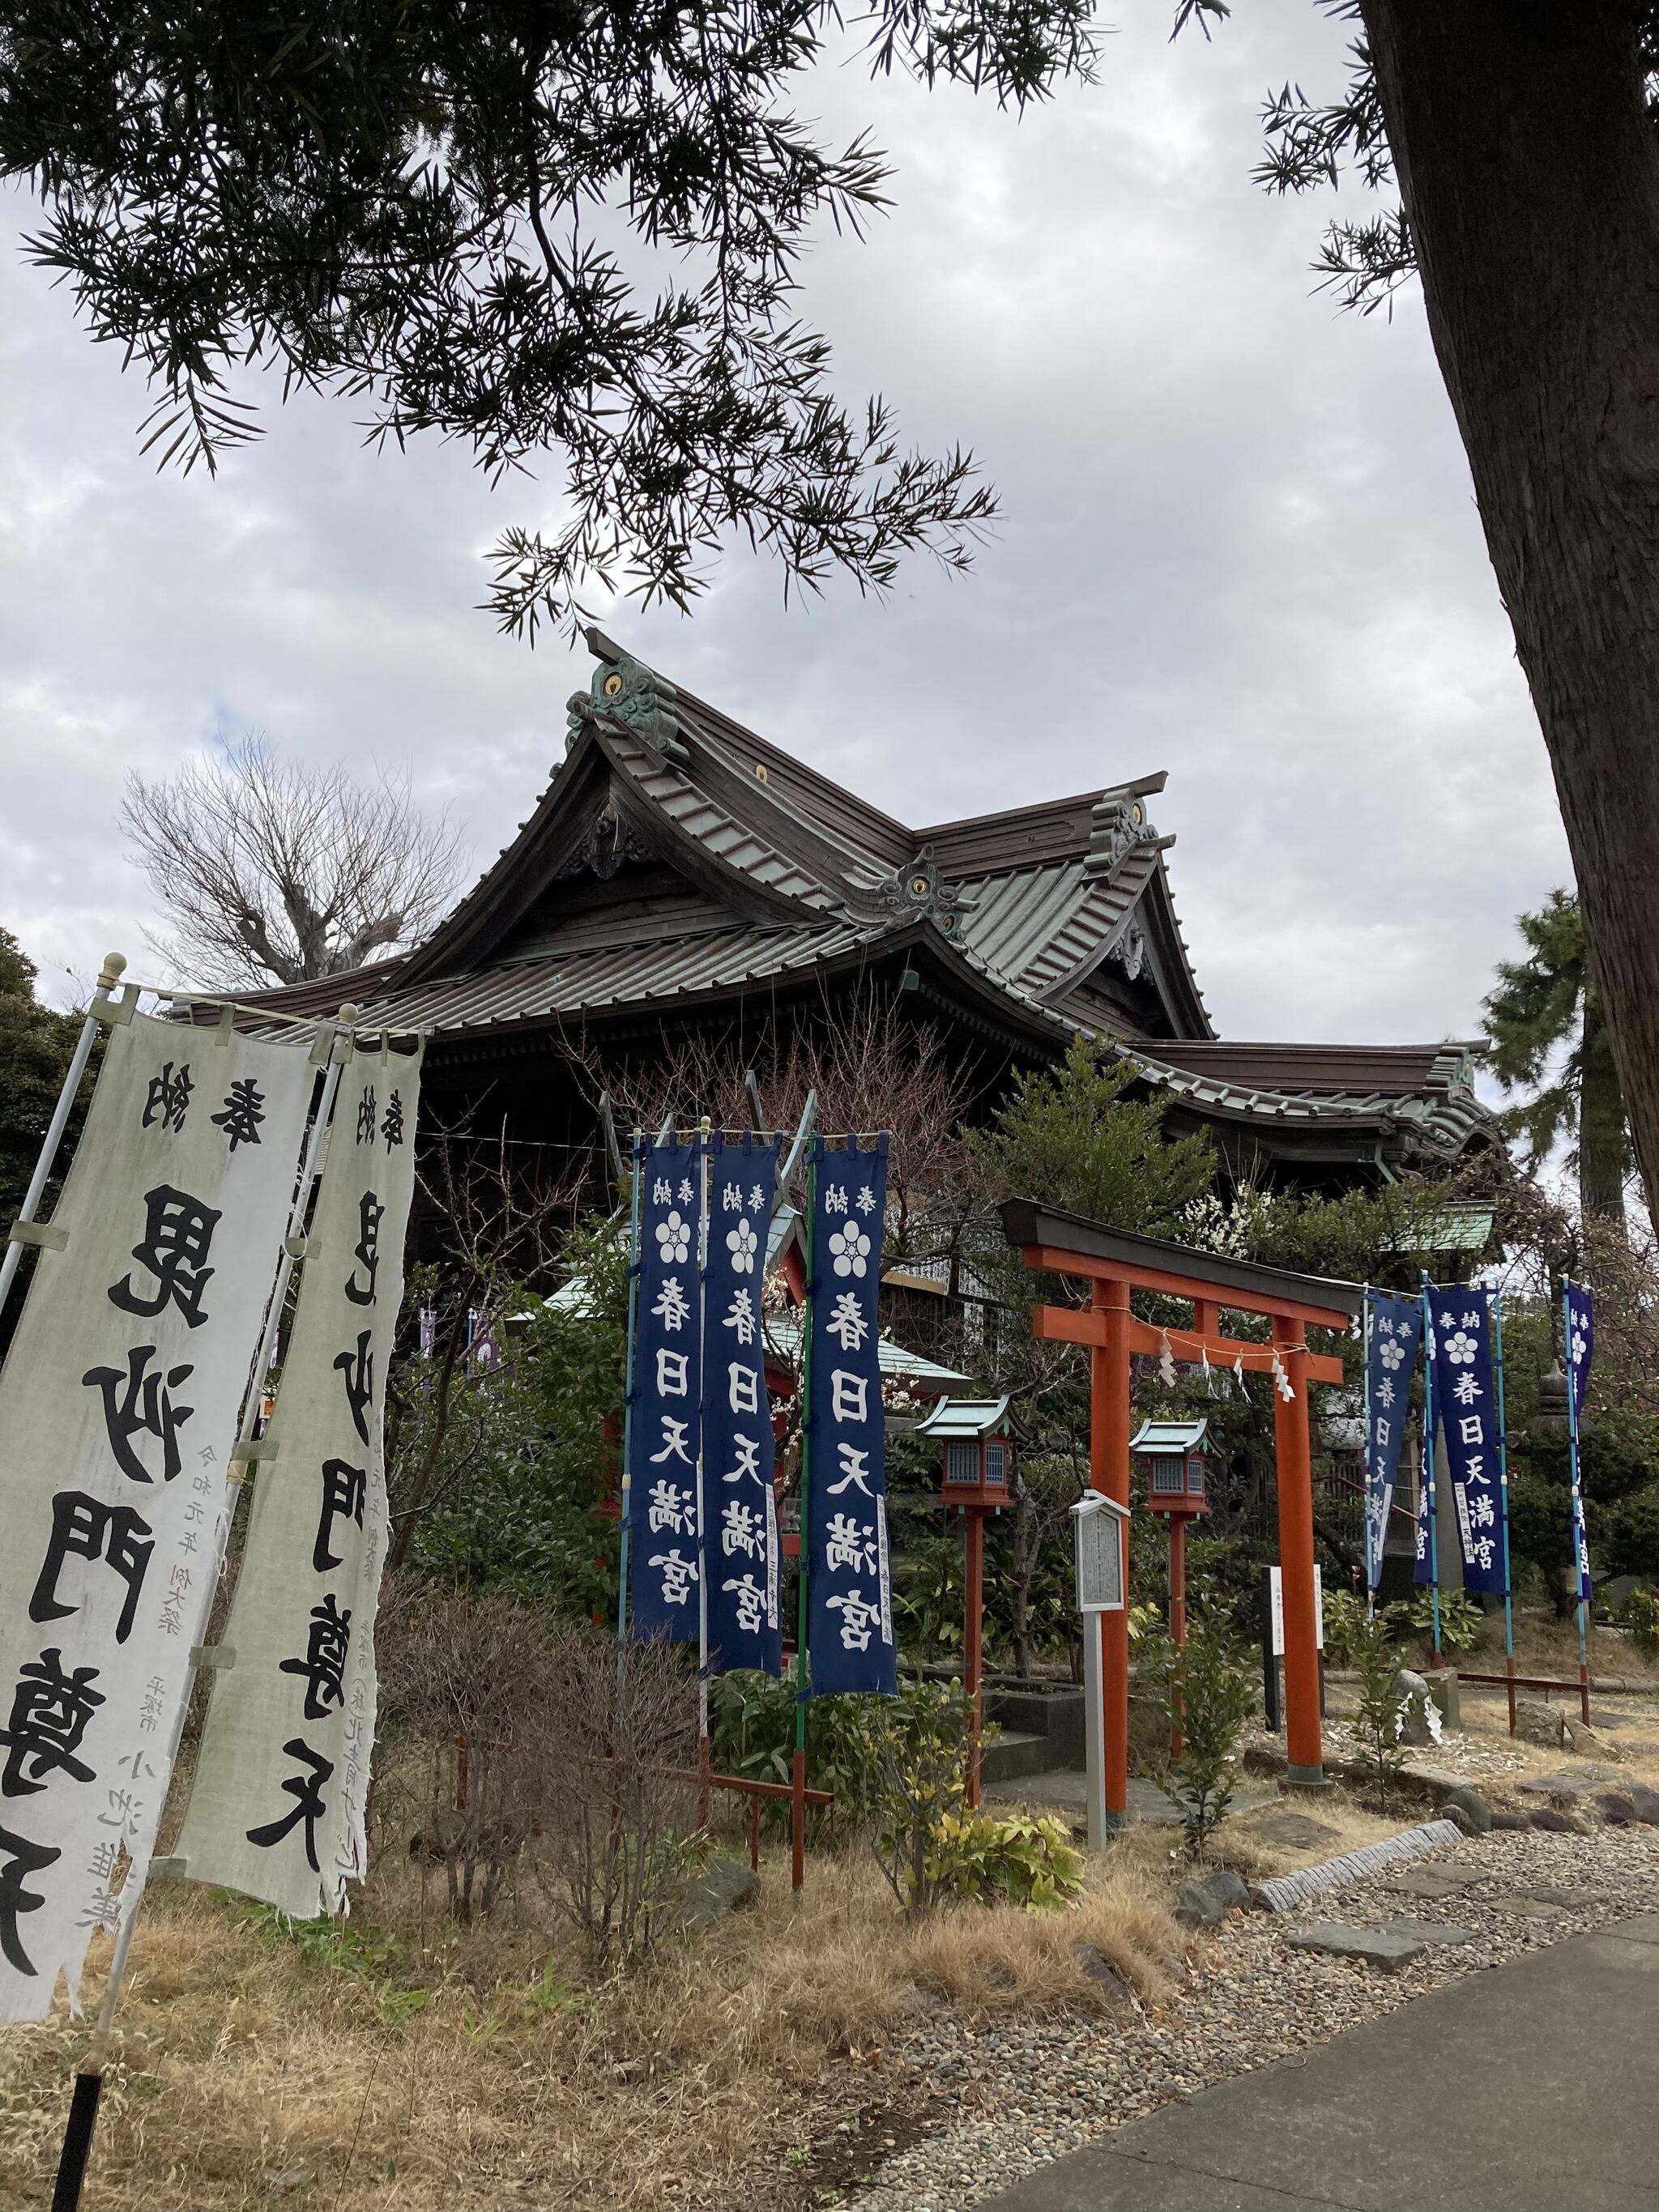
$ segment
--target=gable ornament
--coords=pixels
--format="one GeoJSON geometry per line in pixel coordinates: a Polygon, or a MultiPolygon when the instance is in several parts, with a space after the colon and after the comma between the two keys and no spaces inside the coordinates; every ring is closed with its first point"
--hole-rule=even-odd
{"type": "Polygon", "coordinates": [[[690,762],[674,708],[678,697],[676,686],[640,661],[625,655],[614,663],[604,663],[595,670],[587,691],[574,693],[568,702],[568,750],[590,721],[619,722],[662,759],[683,767],[690,762]]]}
{"type": "Polygon", "coordinates": [[[930,845],[922,847],[908,866],[878,880],[872,893],[878,904],[908,919],[922,918],[932,919],[946,936],[956,937],[962,933],[962,917],[974,903],[965,897],[959,885],[945,884],[930,845]]]}

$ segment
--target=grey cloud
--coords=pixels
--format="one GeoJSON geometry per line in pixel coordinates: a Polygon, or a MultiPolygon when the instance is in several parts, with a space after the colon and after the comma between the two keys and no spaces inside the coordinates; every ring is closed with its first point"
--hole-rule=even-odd
{"type": "MultiPolygon", "coordinates": [[[[1139,0],[1102,52],[1102,82],[1018,122],[955,93],[866,84],[857,64],[823,72],[814,105],[842,131],[870,118],[896,161],[896,210],[864,245],[827,238],[806,267],[805,312],[836,338],[842,390],[884,389],[918,443],[971,442],[1002,494],[1006,519],[966,581],[915,563],[885,605],[845,590],[786,611],[775,574],[734,551],[694,619],[617,608],[610,626],[664,671],[914,822],[988,810],[1163,766],[1171,779],[1156,809],[1200,982],[1224,1034],[1401,1039],[1468,1033],[1516,912],[1567,872],[1547,769],[1486,557],[1464,463],[1416,300],[1363,324],[1310,297],[1307,268],[1324,210],[1267,200],[1249,185],[1261,91],[1288,75],[1337,84],[1342,37],[1304,0],[1260,0],[1215,40],[1168,46],[1165,0],[1139,0]]],[[[136,950],[146,911],[142,882],[120,858],[114,805],[126,766],[165,769],[224,723],[252,722],[302,753],[405,764],[422,794],[455,807],[483,864],[527,811],[562,743],[563,699],[586,669],[559,641],[529,653],[478,614],[483,552],[503,520],[533,520],[556,486],[512,485],[493,498],[459,454],[431,447],[400,459],[364,453],[345,407],[309,401],[271,417],[267,441],[212,481],[155,477],[131,436],[143,394],[73,329],[65,304],[9,252],[0,257],[0,704],[8,772],[0,836],[8,921],[43,960],[89,967],[109,942],[136,950]]]]}

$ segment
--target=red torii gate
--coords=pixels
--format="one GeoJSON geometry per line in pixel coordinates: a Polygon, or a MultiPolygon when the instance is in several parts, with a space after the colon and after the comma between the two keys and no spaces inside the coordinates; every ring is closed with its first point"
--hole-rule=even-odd
{"type": "MultiPolygon", "coordinates": [[[[1362,1286],[1259,1266],[1133,1234],[1024,1200],[1013,1200],[1000,1207],[1005,1232],[1030,1268],[1086,1279],[1091,1289],[1089,1308],[1038,1306],[1033,1316],[1037,1338],[1088,1346],[1091,1351],[1091,1486],[1124,1507],[1130,1504],[1130,1354],[1169,1350],[1176,1359],[1262,1374],[1281,1368],[1292,1395],[1274,1398],[1279,1531],[1283,1593],[1288,1779],[1313,1786],[1322,1781],[1308,1389],[1310,1382],[1341,1383],[1341,1360],[1309,1352],[1307,1327],[1346,1329],[1363,1310],[1362,1286]],[[1191,1303],[1193,1326],[1164,1329],[1141,1322],[1131,1313],[1130,1293],[1139,1288],[1191,1303]],[[1218,1319],[1222,1308],[1267,1317],[1273,1334],[1268,1345],[1222,1336],[1218,1319]]],[[[1105,1802],[1109,1822],[1121,1826],[1127,1809],[1128,1741],[1128,1636],[1127,1611],[1099,1615],[1103,1656],[1105,1802]]]]}

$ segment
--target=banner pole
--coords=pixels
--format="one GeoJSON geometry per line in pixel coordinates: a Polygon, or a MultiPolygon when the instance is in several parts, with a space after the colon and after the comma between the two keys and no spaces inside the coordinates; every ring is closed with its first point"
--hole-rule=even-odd
{"type": "Polygon", "coordinates": [[[1437,1562],[1437,1508],[1435,1449],[1436,1420],[1434,1382],[1434,1341],[1429,1297],[1429,1279],[1425,1271],[1423,1275],[1422,1301],[1425,1396],[1425,1458],[1432,1614],[1432,1661],[1437,1669],[1442,1665],[1440,1598],[1437,1562]]]}
{"type": "Polygon", "coordinates": [[[1371,1487],[1376,1485],[1380,1493],[1376,1471],[1372,1463],[1374,1451],[1371,1425],[1370,1376],[1373,1322],[1370,1285],[1363,1287],[1362,1359],[1364,1436],[1367,1478],[1366,1517],[1367,1557],[1367,1621],[1374,1617],[1376,1592],[1380,1581],[1382,1549],[1385,1529],[1374,1528],[1370,1504],[1371,1487]]]}
{"type": "Polygon", "coordinates": [[[1563,1299],[1573,1524],[1572,1533],[1573,1565],[1578,1640],[1581,1713],[1585,1726],[1590,1725],[1588,1656],[1587,1606],[1583,1593],[1587,1553],[1579,1450],[1578,1415],[1572,1353],[1573,1323],[1571,1304],[1571,1278],[1563,1278],[1563,1299]]]}
{"type": "MultiPolygon", "coordinates": [[[[85,2061],[76,2073],[50,2212],[78,2212],[114,2022],[133,1936],[147,1893],[151,1863],[147,1861],[118,1929],[94,2032],[85,2061]]],[[[342,1028],[348,1032],[358,1010],[344,1006],[331,1036],[328,1073],[319,1108],[307,1133],[284,1247],[272,1294],[260,1316],[260,1333],[238,1424],[238,1443],[245,1442],[270,1331],[280,1316],[309,1207],[319,1141],[331,1125],[343,1062],[336,1046],[342,1028]]],[[[185,1687],[175,1716],[165,1764],[170,1787],[214,1600],[224,1570],[236,1501],[249,1462],[237,1460],[233,1447],[213,1573],[206,1577],[196,1620],[185,1687]]]]}
{"type": "Polygon", "coordinates": [[[1510,1565],[1506,1429],[1503,1352],[1503,1293],[1500,1287],[1494,1294],[1494,1318],[1497,1392],[1499,1434],[1500,1494],[1502,1517],[1502,1548],[1504,1593],[1506,1681],[1509,1731],[1513,1737],[1516,1729],[1513,1606],[1510,1565]]]}
{"type": "MultiPolygon", "coordinates": [[[[708,1616],[709,1537],[704,1504],[705,1453],[701,1420],[696,1480],[698,1562],[699,1809],[699,1828],[708,1831],[712,1800],[708,1616]]],[[[711,1117],[705,1113],[699,1123],[701,1212],[699,1246],[700,1313],[706,1315],[708,1271],[711,1117]]]]}
{"type": "Polygon", "coordinates": [[[810,1528],[810,1486],[811,1358],[815,1304],[814,1285],[816,1214],[820,1139],[815,1138],[808,1158],[805,1298],[801,1340],[801,1424],[799,1456],[799,1527],[798,1566],[798,1632],[796,1664],[796,1728],[792,1766],[792,1887],[798,1899],[804,1887],[807,1700],[808,1695],[807,1655],[809,1629],[810,1528]]]}
{"type": "MultiPolygon", "coordinates": [[[[33,1223],[101,1022],[99,1015],[90,1011],[85,1018],[56,1104],[13,1229],[33,1223]]],[[[0,1313],[3,1310],[21,1259],[24,1240],[9,1238],[0,1261],[0,1313]]],[[[104,998],[115,988],[128,963],[119,952],[107,953],[97,979],[97,994],[104,998]]]]}
{"type": "Polygon", "coordinates": [[[622,1680],[625,1667],[630,1555],[631,1457],[639,1271],[643,1132],[635,1127],[631,1141],[632,1181],[629,1255],[629,1287],[622,1468],[619,1495],[619,1571],[617,1623],[618,1681],[622,1680]]]}

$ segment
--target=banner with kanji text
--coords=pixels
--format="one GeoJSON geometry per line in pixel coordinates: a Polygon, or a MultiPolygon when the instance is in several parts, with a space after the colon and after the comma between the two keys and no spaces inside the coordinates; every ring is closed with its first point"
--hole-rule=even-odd
{"type": "Polygon", "coordinates": [[[1580,1443],[1585,1393],[1594,1351],[1594,1294],[1589,1286],[1569,1281],[1564,1292],[1570,1419],[1570,1441],[1574,1554],[1577,1565],[1578,1599],[1587,1604],[1592,1597],[1592,1587],[1583,1503],[1580,1443]]]}
{"type": "Polygon", "coordinates": [[[1407,1427],[1411,1382],[1415,1370],[1421,1327],[1421,1301],[1370,1290],[1366,1295],[1366,1522],[1368,1584],[1374,1592],[1380,1583],[1386,1535],[1407,1427]]]}
{"type": "Polygon", "coordinates": [[[629,1451],[632,1624],[636,1636],[697,1643],[700,1623],[702,1291],[701,1255],[704,1161],[701,1142],[647,1145],[639,1156],[640,1193],[629,1451]]]}
{"type": "Polygon", "coordinates": [[[60,1973],[74,1998],[91,1931],[116,1929],[142,1887],[168,1783],[171,1747],[216,1567],[227,1474],[282,1252],[316,1070],[303,1043],[281,1047],[134,1014],[109,1035],[94,1096],[0,1377],[0,2021],[38,2020],[50,2009],[60,1973]]]}
{"type": "Polygon", "coordinates": [[[884,1418],[879,1358],[879,1287],[885,1205],[888,1138],[884,1132],[866,1148],[849,1136],[839,1149],[817,1138],[812,1144],[811,1277],[809,1285],[808,1421],[805,1442],[808,1504],[810,1692],[814,1696],[848,1692],[895,1692],[896,1671],[885,1506],[884,1418]]]}
{"type": "Polygon", "coordinates": [[[365,1813],[376,1707],[374,1629],[388,1534],[383,1444],[384,1391],[403,1292],[404,1239],[413,1188],[420,1057],[390,1051],[356,1054],[342,1072],[313,1217],[307,1235],[295,1321],[255,1474],[246,1535],[177,1854],[185,1878],[243,1891],[301,1920],[345,1909],[347,1883],[365,1875],[365,1813]]]}
{"type": "Polygon", "coordinates": [[[1501,1440],[1492,1348],[1492,1291],[1455,1286],[1430,1289],[1429,1305],[1434,1373],[1434,1407],[1446,1449],[1459,1534],[1465,1588],[1476,1593],[1503,1595],[1505,1589],[1504,1491],[1501,1475],[1501,1440]]]}
{"type": "Polygon", "coordinates": [[[735,1140],[716,1132],[708,1154],[708,1228],[704,1285],[703,1406],[702,1445],[705,1510],[702,1568],[707,1579],[708,1667],[713,1673],[757,1668],[776,1678],[781,1672],[780,1546],[773,1481],[774,1440],[765,1376],[763,1293],[779,1144],[746,1133],[735,1140]]]}

